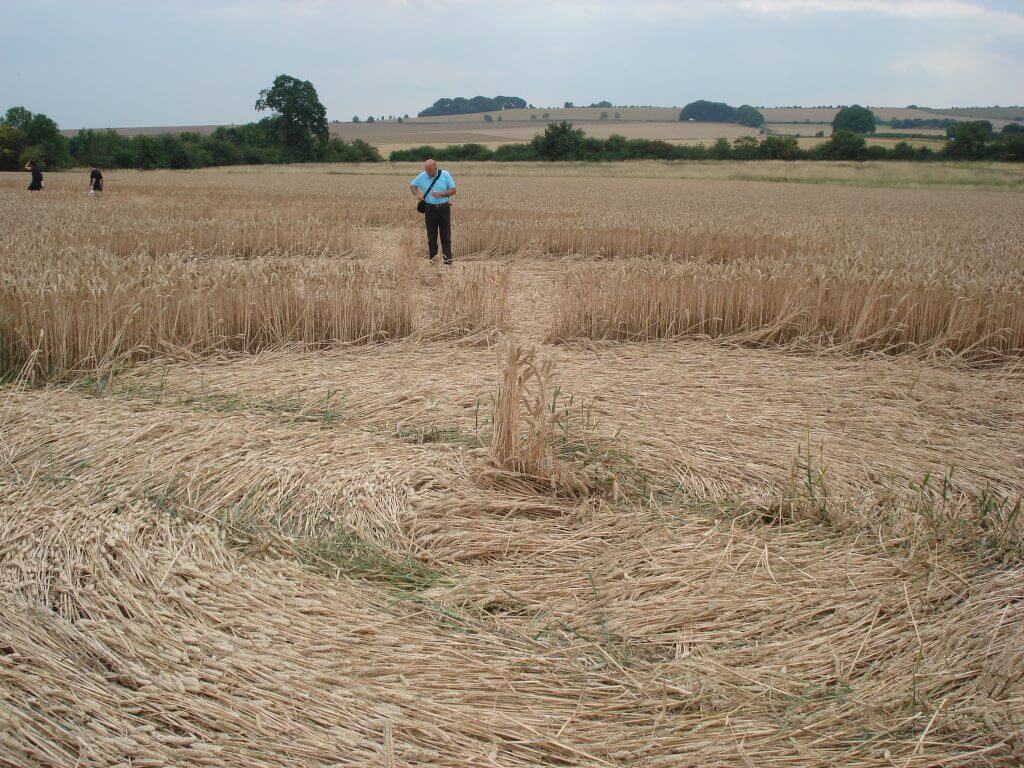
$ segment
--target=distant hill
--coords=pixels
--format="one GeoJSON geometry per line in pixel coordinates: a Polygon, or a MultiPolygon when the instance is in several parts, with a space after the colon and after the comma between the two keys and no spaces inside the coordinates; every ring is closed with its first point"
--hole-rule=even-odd
{"type": "MultiPolygon", "coordinates": [[[[709,144],[722,137],[732,139],[758,131],[734,124],[679,122],[679,107],[636,107],[620,106],[611,108],[564,107],[539,107],[532,109],[508,109],[464,115],[446,115],[420,118],[353,123],[349,121],[330,121],[330,135],[350,141],[360,138],[386,151],[428,144],[437,146],[473,142],[489,145],[529,140],[551,122],[566,120],[585,130],[589,136],[604,138],[616,133],[629,137],[693,143],[702,141],[709,144]]],[[[811,141],[819,131],[827,138],[831,133],[831,121],[837,111],[835,107],[777,108],[760,108],[766,119],[763,129],[769,134],[802,135],[801,141],[811,141]]],[[[990,119],[998,131],[1010,120],[975,115],[969,107],[938,110],[901,107],[871,107],[880,120],[903,119],[990,119]]],[[[182,126],[118,127],[117,132],[125,135],[191,132],[206,135],[220,126],[211,124],[182,126]]],[[[944,141],[945,135],[942,129],[914,128],[914,134],[933,136],[936,142],[944,141]]],[[[64,136],[73,137],[78,130],[62,130],[64,136]]],[[[1000,114],[1013,115],[1011,110],[1000,114]]]]}
{"type": "MultiPolygon", "coordinates": [[[[880,121],[935,118],[944,119],[990,119],[997,128],[1009,121],[1016,115],[1024,112],[1018,108],[948,108],[942,109],[918,107],[885,107],[869,106],[880,121]]],[[[830,124],[835,115],[838,111],[838,107],[759,107],[768,124],[784,123],[791,124],[801,123],[808,124],[830,124]]]]}
{"type": "MultiPolygon", "coordinates": [[[[532,124],[564,120],[582,123],[597,122],[611,123],[622,122],[677,122],[679,114],[679,107],[634,107],[588,108],[538,107],[530,109],[520,108],[493,109],[478,113],[434,115],[404,120],[407,130],[425,122],[464,122],[483,121],[483,114],[489,114],[496,120],[500,115],[504,124],[519,122],[532,124]]],[[[870,107],[880,120],[945,118],[950,119],[989,119],[998,128],[1017,117],[1024,117],[1024,107],[954,107],[948,108],[906,107],[870,107]]],[[[839,108],[833,107],[759,107],[768,125],[785,124],[798,132],[802,124],[806,133],[812,125],[826,126],[830,124],[839,108]]],[[[211,134],[219,125],[192,125],[188,126],[116,127],[117,132],[125,135],[193,132],[201,134],[211,134]]],[[[394,128],[395,120],[385,120],[364,126],[367,130],[358,132],[371,139],[378,132],[394,128]]],[[[336,121],[331,121],[332,134],[339,135],[345,134],[336,121]]],[[[62,129],[62,133],[69,137],[77,133],[77,129],[62,129]]]]}
{"type": "MultiPolygon", "coordinates": [[[[212,125],[166,126],[117,127],[112,129],[120,134],[128,136],[137,135],[160,135],[166,133],[176,134],[187,133],[194,133],[202,135],[209,135],[222,125],[210,124],[212,125]]],[[[78,133],[79,129],[62,129],[61,133],[65,136],[70,138],[78,133]]],[[[109,130],[106,128],[97,128],[93,130],[109,130]]],[[[231,124],[223,127],[230,127],[236,124],[231,124]]]]}

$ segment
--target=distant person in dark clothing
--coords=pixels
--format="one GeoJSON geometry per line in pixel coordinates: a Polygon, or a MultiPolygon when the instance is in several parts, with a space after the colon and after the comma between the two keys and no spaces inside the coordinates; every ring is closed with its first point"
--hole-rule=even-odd
{"type": "Polygon", "coordinates": [[[31,182],[27,189],[30,191],[39,191],[44,188],[43,179],[43,175],[38,163],[34,160],[29,160],[24,169],[31,172],[32,177],[31,182]]]}
{"type": "Polygon", "coordinates": [[[93,167],[90,174],[89,185],[90,183],[89,194],[93,195],[97,193],[102,193],[103,189],[103,176],[101,171],[98,167],[93,167]]]}

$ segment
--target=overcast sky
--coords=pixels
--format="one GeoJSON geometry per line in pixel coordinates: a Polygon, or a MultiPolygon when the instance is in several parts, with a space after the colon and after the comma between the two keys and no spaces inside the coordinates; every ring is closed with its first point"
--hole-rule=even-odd
{"type": "Polygon", "coordinates": [[[5,29],[0,48],[0,110],[17,104],[49,115],[64,127],[147,126],[243,122],[258,116],[252,109],[259,91],[281,72],[314,82],[331,119],[349,120],[353,115],[414,114],[442,96],[515,95],[540,106],[609,100],[616,104],[682,105],[697,98],[763,105],[863,103],[876,106],[1024,104],[1024,0],[593,0],[477,2],[466,0],[163,0],[1,0],[5,29]]]}

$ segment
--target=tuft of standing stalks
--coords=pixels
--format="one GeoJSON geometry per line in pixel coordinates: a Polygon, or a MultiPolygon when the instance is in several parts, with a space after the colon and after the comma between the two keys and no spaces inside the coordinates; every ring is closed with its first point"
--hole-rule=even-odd
{"type": "Polygon", "coordinates": [[[547,481],[554,479],[558,473],[559,468],[554,437],[556,433],[555,410],[547,406],[554,390],[551,383],[554,369],[554,359],[538,360],[535,349],[522,347],[514,340],[509,340],[500,353],[503,363],[503,375],[501,387],[496,401],[491,456],[496,465],[505,469],[547,481]]]}
{"type": "Polygon", "coordinates": [[[585,477],[574,469],[562,456],[564,443],[560,438],[565,432],[561,422],[566,414],[557,408],[558,390],[553,386],[554,358],[539,360],[535,349],[522,347],[516,340],[510,339],[501,348],[502,381],[495,405],[493,432],[490,448],[491,461],[500,469],[527,477],[548,488],[576,495],[586,495],[591,488],[585,477]]]}
{"type": "Polygon", "coordinates": [[[500,353],[502,360],[502,380],[495,405],[493,431],[490,449],[491,458],[497,466],[514,469],[522,465],[519,455],[520,437],[519,412],[527,367],[532,363],[531,357],[521,349],[513,338],[505,344],[500,353]]]}

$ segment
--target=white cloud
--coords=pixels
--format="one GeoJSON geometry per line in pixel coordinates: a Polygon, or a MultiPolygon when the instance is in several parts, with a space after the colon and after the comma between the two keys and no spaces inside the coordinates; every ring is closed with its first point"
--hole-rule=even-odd
{"type": "MultiPolygon", "coordinates": [[[[622,17],[651,21],[715,16],[724,12],[744,12],[768,16],[828,14],[869,14],[928,20],[963,20],[1002,26],[1002,32],[1024,32],[1024,11],[1008,11],[987,5],[980,0],[631,0],[520,0],[513,6],[517,15],[548,17],[561,15],[580,20],[604,17],[622,17]]],[[[415,0],[376,0],[372,3],[352,2],[348,0],[216,0],[205,4],[204,12],[214,15],[240,17],[258,16],[305,17],[326,13],[372,14],[374,8],[414,14],[426,7],[415,0]]],[[[460,7],[486,12],[503,13],[512,10],[506,2],[479,0],[432,0],[432,6],[456,12],[460,7]]]]}
{"type": "Polygon", "coordinates": [[[971,17],[976,18],[993,12],[978,4],[961,0],[731,0],[730,4],[749,10],[766,14],[807,13],[867,13],[918,18],[958,18],[971,17]]]}
{"type": "Polygon", "coordinates": [[[941,21],[966,23],[990,33],[1024,39],[1024,12],[1002,10],[969,0],[722,0],[733,6],[764,15],[784,15],[822,13],[854,13],[883,15],[921,21],[941,21]]]}
{"type": "MultiPolygon", "coordinates": [[[[780,16],[824,14],[868,14],[927,20],[961,20],[1002,27],[1004,32],[1015,31],[1024,34],[1024,11],[1008,11],[989,6],[978,0],[719,0],[712,2],[705,0],[633,0],[626,2],[619,0],[557,0],[541,4],[533,0],[520,0],[519,7],[534,5],[539,7],[554,8],[581,18],[603,15],[624,16],[646,20],[705,17],[721,13],[738,11],[768,16],[780,16]]],[[[459,2],[459,0],[435,0],[439,2],[459,2]]]]}

